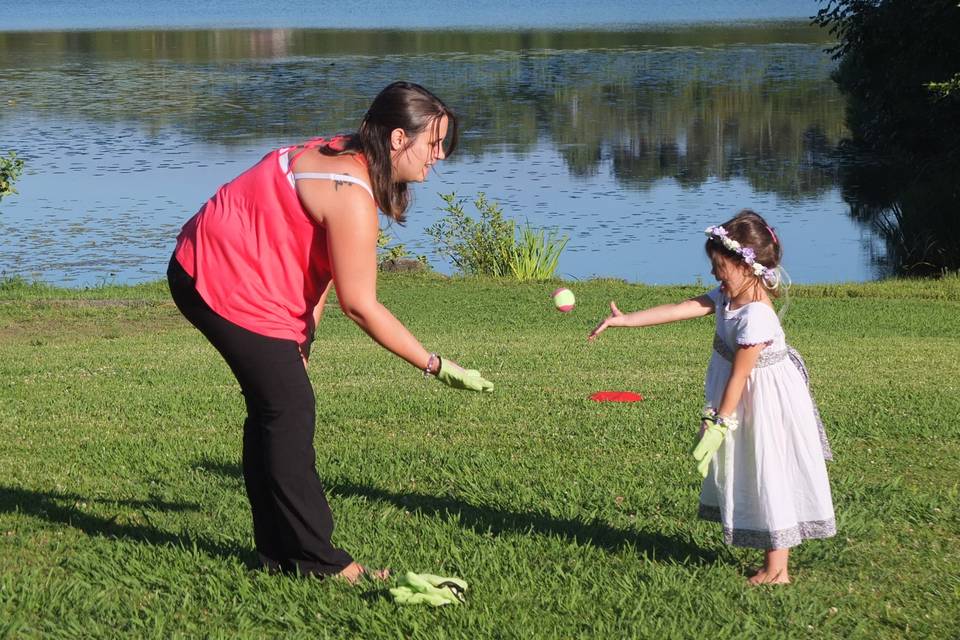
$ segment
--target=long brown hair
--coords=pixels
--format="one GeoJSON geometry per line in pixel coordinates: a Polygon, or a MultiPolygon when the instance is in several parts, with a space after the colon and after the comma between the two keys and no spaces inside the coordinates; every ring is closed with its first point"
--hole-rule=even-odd
{"type": "Polygon", "coordinates": [[[347,154],[363,153],[367,161],[372,189],[378,206],[383,213],[399,223],[405,222],[405,213],[410,203],[410,193],[407,183],[393,183],[390,138],[392,130],[401,128],[411,140],[431,126],[439,132],[441,117],[448,116],[448,131],[445,155],[450,156],[456,148],[459,134],[459,123],[456,114],[436,96],[420,85],[409,82],[398,81],[390,84],[377,95],[364,117],[357,132],[347,137],[345,144],[341,148],[319,147],[322,154],[333,156],[347,154]]]}

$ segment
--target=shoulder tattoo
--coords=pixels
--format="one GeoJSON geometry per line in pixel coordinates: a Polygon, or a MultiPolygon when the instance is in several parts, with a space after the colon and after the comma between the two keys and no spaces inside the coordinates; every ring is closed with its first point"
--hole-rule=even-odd
{"type": "MultiPolygon", "coordinates": [[[[350,187],[354,183],[341,180],[334,179],[334,188],[338,191],[341,186],[345,186],[350,187]]],[[[344,171],[342,175],[350,176],[350,174],[344,171]]]]}

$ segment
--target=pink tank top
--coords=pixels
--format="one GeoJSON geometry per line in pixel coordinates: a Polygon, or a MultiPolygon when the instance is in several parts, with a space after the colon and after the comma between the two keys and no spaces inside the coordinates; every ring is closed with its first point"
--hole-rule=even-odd
{"type": "MultiPolygon", "coordinates": [[[[258,334],[304,343],[313,327],[312,312],[331,277],[325,231],[302,207],[290,177],[290,169],[285,161],[288,148],[271,151],[255,165],[221,188],[183,227],[177,239],[175,256],[186,272],[194,278],[196,290],[213,311],[231,322],[258,334]]],[[[302,146],[311,148],[327,142],[319,137],[302,146]]],[[[366,164],[362,155],[355,155],[356,161],[366,164]]]]}

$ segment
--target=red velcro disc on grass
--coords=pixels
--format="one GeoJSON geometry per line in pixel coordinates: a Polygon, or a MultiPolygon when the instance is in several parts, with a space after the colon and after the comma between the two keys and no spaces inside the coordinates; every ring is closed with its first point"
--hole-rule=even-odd
{"type": "Polygon", "coordinates": [[[642,401],[643,397],[637,393],[626,391],[600,391],[591,395],[590,399],[599,402],[633,402],[642,401]]]}

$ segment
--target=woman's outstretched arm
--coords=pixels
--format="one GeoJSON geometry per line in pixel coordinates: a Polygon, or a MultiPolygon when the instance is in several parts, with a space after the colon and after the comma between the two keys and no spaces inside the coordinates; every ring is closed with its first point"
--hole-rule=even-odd
{"type": "Polygon", "coordinates": [[[339,302],[343,312],[380,345],[421,370],[428,364],[429,354],[421,344],[391,312],[378,301],[376,289],[377,274],[376,243],[378,224],[376,209],[368,194],[360,189],[352,190],[344,189],[329,198],[329,205],[325,206],[321,220],[326,230],[328,255],[339,302]]]}

